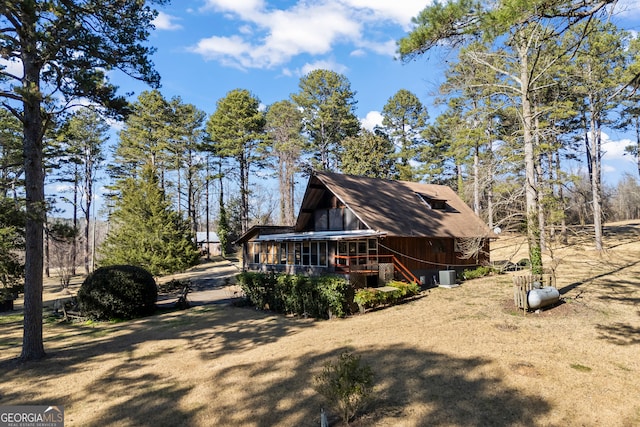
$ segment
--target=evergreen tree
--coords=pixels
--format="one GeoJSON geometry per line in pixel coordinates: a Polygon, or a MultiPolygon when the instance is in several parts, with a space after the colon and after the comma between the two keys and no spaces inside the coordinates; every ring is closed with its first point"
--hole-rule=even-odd
{"type": "MultiPolygon", "coordinates": [[[[97,179],[97,174],[105,159],[103,145],[108,139],[107,135],[109,128],[102,118],[92,110],[85,109],[77,112],[68,120],[64,127],[60,137],[65,142],[66,160],[73,168],[74,192],[73,207],[74,211],[73,220],[73,227],[78,229],[76,210],[80,208],[84,217],[84,237],[83,258],[85,273],[89,275],[90,241],[91,211],[94,187],[97,179]],[[76,197],[80,192],[80,200],[76,197]]],[[[72,267],[75,275],[75,239],[73,244],[72,267]]]]}
{"type": "Polygon", "coordinates": [[[24,250],[24,223],[25,219],[21,204],[7,197],[0,196],[0,298],[1,300],[4,292],[8,292],[11,287],[19,284],[24,275],[24,263],[20,255],[20,251],[24,250]]]}
{"type": "Polygon", "coordinates": [[[414,21],[415,27],[408,35],[399,41],[399,49],[402,59],[409,60],[443,43],[454,46],[477,40],[481,34],[487,42],[503,43],[505,53],[512,52],[514,57],[502,66],[503,60],[495,61],[496,56],[478,55],[474,57],[478,66],[488,67],[505,78],[496,88],[519,100],[519,111],[524,159],[527,233],[530,259],[533,273],[542,273],[541,234],[539,219],[539,197],[536,179],[536,138],[534,94],[539,88],[539,80],[557,59],[574,51],[577,46],[559,53],[547,50],[552,40],[582,20],[589,20],[602,11],[615,0],[563,0],[548,2],[524,2],[520,0],[506,0],[496,3],[487,3],[474,0],[453,0],[446,3],[437,3],[424,9],[414,21]]]}
{"type": "Polygon", "coordinates": [[[169,274],[184,270],[197,262],[199,254],[195,241],[193,240],[189,223],[183,219],[171,208],[171,204],[167,200],[152,166],[147,164],[142,170],[139,178],[129,177],[123,183],[121,197],[116,201],[115,208],[110,217],[112,231],[110,231],[101,249],[102,258],[100,265],[112,265],[125,264],[143,267],[154,275],[169,274]]]}
{"type": "Polygon", "coordinates": [[[312,167],[324,170],[338,170],[341,147],[341,142],[344,138],[357,135],[360,128],[359,122],[354,112],[356,102],[354,98],[355,94],[351,89],[350,83],[346,77],[333,71],[318,69],[309,73],[299,81],[299,92],[291,95],[292,100],[301,108],[303,115],[304,130],[309,138],[311,152],[315,159],[315,163],[312,167]]]}
{"type": "Polygon", "coordinates": [[[200,160],[199,155],[203,147],[204,133],[203,125],[206,114],[191,104],[184,104],[179,97],[175,97],[170,100],[171,118],[170,131],[169,158],[170,168],[175,171],[177,183],[176,187],[177,201],[176,205],[179,213],[184,205],[183,196],[186,192],[186,212],[195,238],[196,235],[198,223],[197,201],[203,182],[201,173],[205,166],[200,160]]]}
{"type": "Polygon", "coordinates": [[[207,124],[207,130],[210,142],[207,148],[218,156],[232,160],[237,165],[239,178],[242,222],[242,233],[249,229],[249,199],[250,191],[249,180],[251,167],[256,165],[259,160],[258,153],[265,138],[264,134],[265,118],[264,114],[260,109],[260,101],[247,90],[236,89],[231,91],[223,98],[217,101],[217,110],[211,115],[207,124]]]}
{"type": "Polygon", "coordinates": [[[427,111],[416,95],[406,89],[402,89],[389,99],[383,108],[382,113],[383,119],[382,124],[387,134],[394,143],[399,149],[397,154],[398,162],[397,168],[399,172],[398,179],[406,181],[412,181],[416,180],[416,173],[410,161],[416,160],[421,145],[423,145],[422,134],[425,128],[428,117],[427,111]]]}
{"type": "Polygon", "coordinates": [[[393,179],[397,177],[396,166],[394,157],[395,147],[386,135],[380,132],[376,133],[363,129],[359,135],[346,138],[342,141],[343,150],[341,156],[341,172],[348,174],[376,178],[393,179]]]}
{"type": "Polygon", "coordinates": [[[124,74],[158,86],[160,78],[149,58],[154,49],[146,45],[157,12],[149,4],[166,4],[166,0],[131,1],[113,0],[97,0],[71,1],[16,0],[3,2],[0,11],[0,47],[4,60],[19,64],[23,71],[16,74],[0,67],[0,95],[6,108],[20,120],[23,126],[23,147],[26,205],[24,322],[21,360],[34,360],[43,358],[45,354],[42,336],[43,238],[45,212],[43,153],[43,137],[54,116],[80,99],[89,100],[115,114],[124,112],[127,102],[116,94],[116,87],[107,80],[107,71],[121,70],[124,74]]]}
{"type": "Polygon", "coordinates": [[[602,148],[602,126],[608,123],[610,114],[619,104],[620,89],[623,84],[623,74],[625,63],[625,58],[623,46],[625,34],[609,23],[604,24],[597,21],[589,25],[583,24],[577,25],[565,34],[564,42],[571,46],[579,43],[580,47],[572,59],[573,66],[570,73],[571,87],[578,100],[578,106],[583,123],[584,139],[587,156],[587,163],[592,191],[592,201],[595,247],[598,251],[603,250],[603,231],[602,148]]]}
{"type": "Polygon", "coordinates": [[[0,197],[12,197],[17,200],[19,189],[23,187],[23,175],[24,167],[22,155],[22,126],[19,120],[5,109],[0,109],[0,197]]]}
{"type": "Polygon", "coordinates": [[[145,164],[150,164],[158,174],[164,189],[164,176],[168,166],[168,151],[170,144],[170,127],[172,120],[169,103],[157,89],[150,91],[143,91],[138,97],[137,101],[132,105],[131,112],[126,119],[124,128],[119,135],[119,140],[114,157],[115,163],[109,167],[113,179],[118,180],[137,175],[145,164]]]}
{"type": "Polygon", "coordinates": [[[280,195],[280,223],[292,225],[295,221],[295,175],[299,171],[301,154],[304,147],[304,141],[301,134],[302,130],[302,114],[292,102],[286,100],[273,103],[266,112],[266,130],[270,144],[269,156],[273,161],[277,176],[280,195]]]}

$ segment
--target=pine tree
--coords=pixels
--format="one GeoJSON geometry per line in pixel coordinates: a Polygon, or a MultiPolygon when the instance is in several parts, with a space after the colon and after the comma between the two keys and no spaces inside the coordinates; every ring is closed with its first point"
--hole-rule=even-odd
{"type": "Polygon", "coordinates": [[[247,90],[237,89],[231,91],[223,98],[217,101],[217,110],[211,115],[207,124],[207,131],[209,135],[210,144],[207,148],[218,156],[232,160],[237,165],[239,178],[242,222],[242,232],[246,232],[249,227],[249,199],[250,191],[249,180],[251,167],[256,165],[259,159],[257,154],[264,139],[264,130],[265,120],[264,113],[260,111],[260,101],[247,90]]]}
{"type": "Polygon", "coordinates": [[[310,140],[310,150],[315,159],[315,163],[312,167],[324,170],[339,170],[340,143],[344,138],[357,135],[360,128],[359,122],[354,112],[356,102],[354,98],[356,93],[351,90],[351,84],[346,77],[333,71],[318,69],[309,73],[300,80],[299,84],[300,92],[291,95],[292,100],[302,109],[304,128],[310,140]]]}
{"type": "Polygon", "coordinates": [[[102,258],[99,264],[106,265],[128,264],[143,267],[154,275],[168,274],[184,270],[197,262],[199,254],[191,233],[190,225],[175,212],[167,200],[152,166],[147,164],[142,170],[139,178],[128,177],[123,183],[121,196],[117,201],[110,219],[112,229],[101,249],[102,258]]]}
{"type": "Polygon", "coordinates": [[[359,135],[347,138],[342,141],[343,151],[341,155],[341,172],[348,174],[377,178],[392,179],[398,177],[395,167],[396,165],[394,155],[395,149],[394,145],[387,136],[381,133],[375,133],[363,128],[359,135]]]}
{"type": "Polygon", "coordinates": [[[269,138],[269,156],[272,160],[273,166],[277,173],[280,195],[280,220],[282,224],[292,224],[296,221],[294,209],[295,203],[295,174],[300,170],[300,157],[305,144],[301,134],[302,130],[302,114],[292,102],[286,100],[273,103],[266,112],[266,131],[269,138]]]}
{"type": "Polygon", "coordinates": [[[410,162],[416,160],[419,151],[424,142],[422,138],[422,133],[425,129],[428,116],[427,111],[416,95],[405,89],[401,89],[393,96],[389,98],[382,111],[383,120],[382,125],[388,136],[398,148],[397,156],[398,160],[397,168],[399,173],[399,179],[406,181],[415,181],[417,177],[413,166],[410,162]]]}
{"type": "Polygon", "coordinates": [[[107,72],[120,70],[125,74],[153,85],[159,85],[160,76],[154,69],[149,57],[153,51],[146,43],[153,26],[152,21],[158,13],[149,5],[166,3],[166,0],[129,1],[115,0],[53,1],[16,0],[3,2],[0,11],[0,47],[4,60],[17,63],[22,67],[21,73],[9,73],[4,66],[0,68],[0,96],[6,109],[19,118],[23,126],[23,148],[26,204],[24,321],[21,360],[36,360],[45,357],[42,335],[43,243],[43,226],[45,222],[45,210],[43,159],[43,139],[47,129],[60,111],[67,109],[81,98],[102,106],[115,115],[123,113],[127,104],[126,100],[116,94],[116,87],[108,81],[107,72]]]}

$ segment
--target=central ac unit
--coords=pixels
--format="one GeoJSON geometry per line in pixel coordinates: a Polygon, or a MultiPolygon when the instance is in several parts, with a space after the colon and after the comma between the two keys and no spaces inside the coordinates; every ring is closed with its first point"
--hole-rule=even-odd
{"type": "Polygon", "coordinates": [[[455,285],[456,283],[456,271],[454,270],[442,270],[444,271],[439,271],[439,284],[442,286],[448,286],[455,285]]]}

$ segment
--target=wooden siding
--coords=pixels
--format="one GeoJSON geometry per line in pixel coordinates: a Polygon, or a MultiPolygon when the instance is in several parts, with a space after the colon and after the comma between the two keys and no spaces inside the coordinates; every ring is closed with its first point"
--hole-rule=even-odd
{"type": "MultiPolygon", "coordinates": [[[[460,254],[455,252],[455,239],[412,237],[388,237],[380,240],[379,249],[379,254],[393,254],[410,270],[416,274],[426,271],[431,271],[453,269],[458,270],[483,264],[488,262],[488,255],[484,255],[481,259],[463,259],[459,258],[460,254]]],[[[488,253],[488,243],[485,251],[488,253]]]]}

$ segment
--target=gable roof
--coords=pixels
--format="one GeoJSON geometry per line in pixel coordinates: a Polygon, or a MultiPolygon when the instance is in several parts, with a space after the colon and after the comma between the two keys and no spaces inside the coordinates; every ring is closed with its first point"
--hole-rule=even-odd
{"type": "Polygon", "coordinates": [[[296,231],[302,230],[309,221],[313,221],[313,213],[326,191],[330,192],[349,208],[367,228],[392,236],[407,237],[495,237],[486,225],[449,186],[389,180],[324,172],[315,172],[309,180],[296,225],[296,231]],[[429,201],[436,202],[446,201],[446,209],[435,209],[429,205],[429,201]]]}

